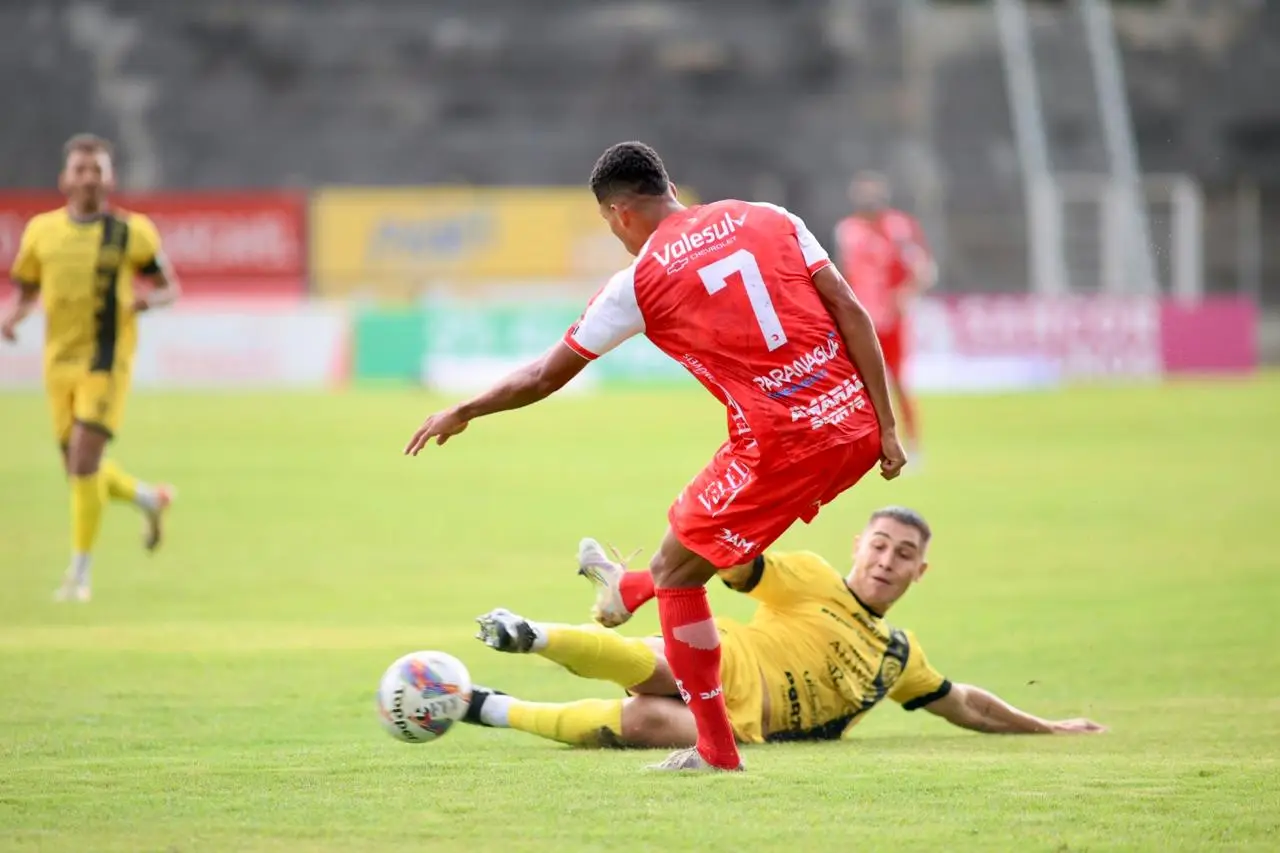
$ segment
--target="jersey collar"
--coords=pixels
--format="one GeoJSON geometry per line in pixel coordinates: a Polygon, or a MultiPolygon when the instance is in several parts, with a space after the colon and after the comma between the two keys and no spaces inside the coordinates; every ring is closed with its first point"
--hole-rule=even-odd
{"type": "Polygon", "coordinates": [[[865,603],[847,583],[846,588],[858,604],[863,609],[875,617],[880,619],[884,619],[884,614],[882,614],[865,603]]]}
{"type": "Polygon", "coordinates": [[[110,209],[106,207],[102,208],[99,212],[87,218],[81,218],[74,215],[69,207],[63,207],[68,220],[75,224],[88,225],[96,223],[104,219],[110,215],[110,209]]]}

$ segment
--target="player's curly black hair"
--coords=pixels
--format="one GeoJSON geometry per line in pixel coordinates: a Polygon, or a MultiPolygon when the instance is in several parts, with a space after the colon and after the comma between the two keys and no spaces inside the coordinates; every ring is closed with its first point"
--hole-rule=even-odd
{"type": "Polygon", "coordinates": [[[664,164],[655,149],[639,141],[627,141],[610,146],[596,161],[590,179],[590,186],[598,202],[602,202],[613,196],[624,193],[651,196],[660,196],[668,192],[669,180],[664,164]]]}
{"type": "Polygon", "coordinates": [[[888,518],[916,529],[920,532],[922,538],[921,545],[927,546],[931,538],[931,528],[921,514],[915,510],[900,506],[888,506],[877,510],[871,514],[868,524],[880,518],[888,518]]]}

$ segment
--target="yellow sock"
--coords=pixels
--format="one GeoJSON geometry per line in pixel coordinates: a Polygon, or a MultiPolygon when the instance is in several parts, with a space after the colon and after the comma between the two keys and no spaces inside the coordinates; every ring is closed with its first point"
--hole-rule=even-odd
{"type": "Polygon", "coordinates": [[[545,625],[547,645],[537,653],[559,664],[580,677],[611,681],[627,690],[653,676],[657,662],[657,656],[642,640],[623,636],[611,630],[592,625],[575,626],[545,625]]]}
{"type": "Polygon", "coordinates": [[[96,473],[86,476],[72,476],[71,483],[72,548],[74,554],[79,555],[91,553],[99,531],[103,506],[106,500],[105,483],[100,473],[96,473]]]}
{"type": "Polygon", "coordinates": [[[588,699],[570,703],[558,704],[536,703],[513,700],[508,707],[507,720],[509,727],[545,738],[572,745],[589,746],[605,745],[621,738],[623,700],[588,699]]]}
{"type": "Polygon", "coordinates": [[[138,480],[126,472],[111,460],[103,460],[100,466],[99,473],[105,481],[108,496],[114,500],[130,502],[134,502],[137,496],[138,480]]]}

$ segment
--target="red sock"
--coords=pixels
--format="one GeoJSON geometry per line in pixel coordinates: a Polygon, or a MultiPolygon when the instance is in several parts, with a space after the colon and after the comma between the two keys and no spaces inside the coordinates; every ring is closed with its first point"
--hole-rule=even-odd
{"type": "Polygon", "coordinates": [[[718,633],[713,620],[704,587],[690,588],[661,588],[656,591],[665,644],[665,656],[683,698],[695,717],[698,734],[697,752],[708,762],[723,769],[737,769],[741,762],[725,705],[720,674],[721,652],[718,633]]]}
{"type": "Polygon", "coordinates": [[[624,607],[633,614],[642,606],[653,598],[655,594],[655,588],[653,578],[650,572],[646,570],[625,572],[620,580],[619,589],[624,607]]]}

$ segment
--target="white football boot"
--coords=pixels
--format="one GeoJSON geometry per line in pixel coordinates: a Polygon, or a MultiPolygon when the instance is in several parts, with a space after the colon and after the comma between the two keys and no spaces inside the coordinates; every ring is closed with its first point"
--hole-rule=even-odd
{"type": "Polygon", "coordinates": [[[69,569],[66,574],[60,587],[54,594],[54,600],[58,602],[66,602],[73,601],[83,603],[91,602],[91,585],[87,579],[83,582],[77,582],[75,573],[73,569],[69,569]]]}
{"type": "Polygon", "coordinates": [[[159,547],[163,538],[163,522],[166,514],[176,497],[176,491],[173,486],[166,484],[161,484],[155,487],[155,508],[143,508],[144,524],[143,546],[146,551],[153,552],[159,547]]]}
{"type": "MultiPolygon", "coordinates": [[[[627,622],[633,615],[623,604],[620,588],[621,577],[627,570],[626,562],[614,548],[610,548],[616,560],[611,559],[599,542],[590,538],[583,538],[578,547],[578,574],[590,580],[596,587],[596,598],[592,608],[593,620],[607,628],[615,628],[627,622]]],[[[628,560],[637,555],[636,551],[628,560]]]]}
{"type": "Polygon", "coordinates": [[[701,756],[696,747],[690,747],[672,752],[668,757],[658,764],[648,765],[647,769],[657,771],[715,772],[739,772],[745,770],[745,765],[740,761],[738,767],[730,770],[714,766],[708,762],[701,756]]]}

